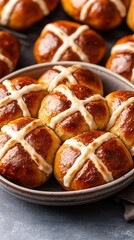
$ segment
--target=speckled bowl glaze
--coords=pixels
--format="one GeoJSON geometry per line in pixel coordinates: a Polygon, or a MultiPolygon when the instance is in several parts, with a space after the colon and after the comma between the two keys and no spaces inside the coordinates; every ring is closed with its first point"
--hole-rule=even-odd
{"type": "MultiPolygon", "coordinates": [[[[30,189],[19,186],[11,182],[4,178],[5,177],[0,176],[0,187],[4,188],[6,191],[15,196],[30,202],[45,205],[50,205],[57,206],[85,204],[88,203],[95,202],[110,196],[118,192],[129,185],[130,183],[134,181],[134,168],[126,174],[118,179],[103,185],[96,187],[88,189],[75,191],[64,191],[59,185],[53,177],[45,184],[40,187],[41,188],[35,189],[30,189]]],[[[10,74],[2,79],[0,80],[2,81],[6,79],[11,79],[20,76],[30,76],[34,78],[38,79],[45,70],[49,69],[55,65],[60,65],[69,66],[75,64],[79,64],[85,68],[89,68],[101,76],[103,82],[104,90],[104,94],[121,89],[128,90],[134,90],[134,86],[127,80],[115,73],[103,67],[96,65],[87,63],[73,62],[59,62],[57,63],[48,63],[33,65],[17,71],[10,74]]]]}

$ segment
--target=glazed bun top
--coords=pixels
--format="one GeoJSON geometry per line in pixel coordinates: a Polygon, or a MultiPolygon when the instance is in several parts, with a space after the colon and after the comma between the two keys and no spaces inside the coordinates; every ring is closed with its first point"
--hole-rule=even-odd
{"type": "Polygon", "coordinates": [[[0,78],[4,77],[5,76],[14,70],[18,62],[20,55],[20,43],[18,39],[15,36],[8,32],[4,31],[0,31],[0,78]]]}
{"type": "Polygon", "coordinates": [[[47,24],[42,31],[41,34],[36,41],[34,47],[34,55],[37,62],[38,63],[46,62],[67,61],[80,61],[93,63],[97,63],[101,61],[104,56],[106,52],[106,44],[103,38],[98,33],[93,30],[90,29],[88,25],[81,25],[75,22],[66,21],[60,20],[61,21],[57,21],[47,24]]]}
{"type": "Polygon", "coordinates": [[[14,29],[21,30],[26,29],[30,27],[35,23],[42,19],[47,15],[53,10],[54,10],[58,3],[58,0],[12,0],[3,0],[5,1],[0,1],[0,24],[14,29]]]}
{"type": "Polygon", "coordinates": [[[0,85],[0,127],[1,127],[9,122],[22,116],[26,116],[37,117],[39,108],[40,108],[41,101],[44,97],[46,94],[46,92],[38,82],[34,79],[30,77],[24,76],[20,77],[17,77],[11,80],[4,80],[0,85]]]}
{"type": "Polygon", "coordinates": [[[83,67],[80,65],[72,65],[68,67],[57,65],[50,69],[45,71],[38,80],[38,82],[48,91],[46,92],[50,92],[54,90],[54,88],[60,84],[79,84],[88,87],[95,92],[100,94],[103,95],[103,86],[102,81],[99,75],[87,68],[87,69],[83,67]]]}

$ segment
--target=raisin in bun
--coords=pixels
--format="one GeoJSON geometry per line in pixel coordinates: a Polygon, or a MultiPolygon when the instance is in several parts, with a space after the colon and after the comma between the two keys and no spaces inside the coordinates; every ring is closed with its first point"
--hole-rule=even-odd
{"type": "Polygon", "coordinates": [[[0,78],[1,78],[8,74],[14,70],[18,62],[20,55],[20,44],[17,38],[12,35],[11,33],[3,31],[0,31],[0,78]]]}
{"type": "Polygon", "coordinates": [[[46,94],[46,92],[38,82],[34,79],[30,77],[24,76],[20,77],[17,77],[11,80],[4,80],[0,85],[0,128],[4,125],[8,123],[10,121],[19,118],[17,117],[26,116],[37,117],[39,108],[40,108],[41,101],[44,97],[46,94]]]}
{"type": "Polygon", "coordinates": [[[134,91],[130,91],[118,90],[107,95],[106,98],[111,114],[111,116],[107,126],[106,129],[120,137],[130,151],[133,157],[134,155],[134,91]]]}
{"type": "Polygon", "coordinates": [[[26,29],[30,27],[37,22],[42,19],[52,11],[57,6],[58,2],[58,0],[2,0],[4,1],[0,1],[0,24],[14,29],[21,30],[26,29]]]}
{"type": "Polygon", "coordinates": [[[103,88],[102,81],[99,75],[92,71],[93,70],[87,69],[85,68],[80,65],[72,65],[68,67],[67,67],[60,65],[55,65],[54,67],[45,71],[41,76],[38,81],[47,91],[48,92],[50,92],[54,90],[54,88],[60,84],[80,84],[90,88],[91,89],[95,92],[100,94],[103,95],[103,88]]]}
{"type": "Polygon", "coordinates": [[[97,63],[101,61],[104,56],[106,52],[106,44],[104,40],[98,33],[93,30],[92,30],[86,25],[81,25],[77,23],[73,22],[60,20],[61,21],[56,21],[45,26],[40,35],[36,41],[34,47],[34,55],[37,62],[38,63],[46,62],[67,61],[81,61],[93,63],[97,63]]]}
{"type": "Polygon", "coordinates": [[[130,81],[134,83],[134,35],[127,35],[118,40],[112,48],[111,50],[111,54],[108,60],[107,59],[106,67],[111,70],[121,75],[130,81]]]}
{"type": "Polygon", "coordinates": [[[114,134],[97,130],[89,131],[79,135],[73,138],[66,140],[57,152],[54,162],[54,174],[57,180],[62,186],[66,190],[77,190],[90,188],[105,184],[118,178],[122,176],[133,168],[133,161],[131,156],[128,150],[120,139],[115,136],[114,134]]]}
{"type": "Polygon", "coordinates": [[[100,94],[96,94],[90,89],[82,85],[74,84],[75,85],[69,84],[71,85],[60,85],[57,87],[49,94],[44,98],[41,104],[38,117],[46,124],[55,131],[58,136],[64,141],[67,139],[90,129],[100,129],[100,130],[104,129],[109,119],[109,111],[106,100],[100,94]]]}
{"type": "Polygon", "coordinates": [[[104,31],[112,29],[119,25],[123,21],[126,16],[127,12],[127,10],[130,0],[81,0],[77,1],[75,0],[71,0],[65,1],[67,0],[61,0],[63,8],[70,16],[77,20],[88,24],[92,27],[98,30],[104,31]]]}
{"type": "Polygon", "coordinates": [[[46,182],[51,175],[53,170],[53,160],[56,152],[60,145],[60,140],[52,130],[47,127],[38,119],[27,117],[23,117],[15,120],[2,127],[0,134],[0,174],[9,180],[15,183],[28,188],[33,188],[37,187],[46,182]]]}
{"type": "Polygon", "coordinates": [[[127,19],[127,24],[129,28],[133,31],[134,31],[134,0],[131,0],[131,2],[128,10],[127,19]]]}

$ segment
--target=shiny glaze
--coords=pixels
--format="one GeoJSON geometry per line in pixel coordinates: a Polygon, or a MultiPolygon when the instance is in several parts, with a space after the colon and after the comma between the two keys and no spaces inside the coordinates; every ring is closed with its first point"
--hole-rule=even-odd
{"type": "Polygon", "coordinates": [[[107,68],[112,70],[112,71],[116,72],[126,78],[130,81],[134,83],[134,35],[128,35],[124,37],[123,37],[117,41],[111,50],[111,54],[108,60],[107,61],[106,66],[107,68]]]}
{"type": "Polygon", "coordinates": [[[124,107],[119,115],[117,115],[117,118],[116,118],[113,126],[111,126],[110,131],[120,137],[128,148],[133,156],[134,156],[134,99],[134,92],[132,91],[125,91],[121,90],[109,94],[106,98],[111,112],[111,119],[113,114],[113,113],[118,110],[118,108],[124,104],[124,107]],[[128,100],[131,100],[131,99],[133,100],[129,102],[131,103],[127,105],[128,100]],[[126,107],[125,105],[126,102],[126,107]]]}
{"type": "Polygon", "coordinates": [[[40,20],[45,16],[49,14],[52,10],[54,10],[58,3],[58,0],[12,0],[3,0],[5,1],[0,1],[0,23],[4,25],[6,25],[12,28],[17,29],[19,30],[28,28],[40,20]],[[27,22],[25,19],[26,15],[27,17],[27,22]]]}
{"type": "Polygon", "coordinates": [[[27,117],[23,118],[23,117],[11,122],[3,127],[0,133],[0,174],[11,181],[23,186],[31,188],[36,187],[44,183],[50,176],[52,172],[53,159],[56,152],[60,144],[60,140],[59,139],[52,130],[42,124],[42,123],[39,119],[35,119],[27,117]]]}
{"type": "Polygon", "coordinates": [[[43,100],[41,104],[41,108],[40,108],[38,117],[49,126],[54,129],[56,133],[60,136],[63,141],[82,132],[86,131],[90,129],[104,129],[109,119],[109,112],[106,101],[102,96],[98,94],[94,94],[90,89],[84,86],[80,85],[59,85],[55,90],[46,96],[43,100]]]}
{"type": "Polygon", "coordinates": [[[46,94],[46,92],[42,87],[40,84],[38,84],[36,80],[32,78],[23,76],[25,77],[20,77],[10,80],[6,80],[1,84],[0,85],[0,127],[1,127],[5,124],[6,124],[10,121],[22,116],[30,116],[35,117],[37,116],[41,101],[46,94]]]}
{"type": "Polygon", "coordinates": [[[93,145],[93,149],[91,147],[91,151],[96,148],[95,152],[96,158],[104,164],[109,172],[111,172],[113,179],[116,179],[123,175],[131,169],[133,168],[133,161],[131,156],[128,150],[119,138],[118,138],[113,135],[109,138],[106,138],[109,134],[101,131],[96,130],[94,131],[90,131],[86,132],[66,141],[60,148],[57,153],[56,156],[54,168],[54,173],[56,178],[63,187],[64,189],[69,190],[73,190],[84,189],[93,187],[101,185],[106,183],[106,181],[102,175],[100,171],[105,172],[105,168],[101,167],[99,172],[96,166],[90,158],[90,149],[88,149],[88,145],[93,145]],[[79,145],[85,146],[86,151],[89,151],[88,155],[85,154],[84,163],[72,178],[70,184],[67,186],[64,185],[64,178],[68,172],[76,162],[81,156],[81,151],[79,145]],[[99,143],[99,138],[103,135],[107,136],[102,145],[100,141],[99,143]],[[77,148],[73,143],[74,140],[77,141],[77,148]],[[92,144],[98,140],[97,144],[92,144]]]}
{"type": "Polygon", "coordinates": [[[0,78],[1,78],[8,74],[14,70],[16,66],[20,56],[20,45],[18,39],[11,34],[7,32],[1,31],[0,32],[0,78]]]}
{"type": "Polygon", "coordinates": [[[84,61],[94,63],[98,63],[103,57],[106,51],[106,45],[103,39],[99,34],[92,30],[86,25],[83,25],[83,26],[79,24],[74,22],[64,21],[60,20],[62,21],[57,21],[53,23],[46,25],[38,39],[36,41],[34,47],[34,55],[37,62],[50,62],[56,60],[60,61],[64,60],[69,61],[69,60],[84,61]]]}
{"type": "Polygon", "coordinates": [[[88,24],[95,29],[105,31],[114,28],[120,24],[126,15],[126,12],[128,8],[130,1],[131,0],[118,0],[120,1],[114,0],[77,0],[79,1],[74,0],[70,0],[66,1],[67,0],[61,0],[64,9],[69,15],[75,19],[88,24]]]}
{"type": "Polygon", "coordinates": [[[80,84],[90,88],[93,91],[102,95],[103,93],[103,87],[101,79],[98,74],[95,73],[89,69],[84,68],[80,65],[73,65],[69,67],[58,66],[54,66],[53,68],[46,71],[42,74],[38,81],[41,85],[42,84],[45,89],[49,92],[51,92],[57,85],[62,84],[80,84]]]}

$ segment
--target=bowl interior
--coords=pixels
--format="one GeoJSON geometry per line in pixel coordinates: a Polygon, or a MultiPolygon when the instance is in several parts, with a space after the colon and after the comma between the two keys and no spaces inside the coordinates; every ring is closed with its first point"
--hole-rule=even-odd
{"type": "MultiPolygon", "coordinates": [[[[134,168],[128,173],[119,179],[101,186],[90,189],[75,191],[75,193],[69,192],[64,191],[61,187],[56,181],[53,176],[46,184],[37,189],[31,190],[33,189],[27,189],[16,185],[7,180],[0,176],[0,185],[5,188],[8,192],[26,200],[32,202],[49,205],[71,205],[79,203],[79,204],[83,203],[92,202],[101,199],[110,195],[120,190],[125,187],[129,184],[134,180],[134,168]],[[59,198],[61,196],[62,200],[59,198]]],[[[50,63],[38,64],[30,66],[12,73],[0,80],[2,81],[6,79],[12,79],[19,76],[29,76],[38,79],[44,71],[51,68],[56,65],[69,66],[75,64],[80,64],[83,68],[88,68],[100,75],[103,83],[104,91],[104,96],[111,92],[121,89],[126,90],[134,90],[134,85],[119,75],[103,67],[96,65],[87,63],[73,62],[58,62],[54,63],[50,63]]]]}

